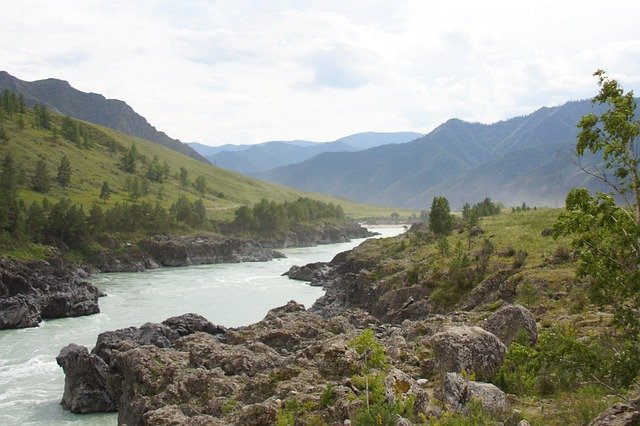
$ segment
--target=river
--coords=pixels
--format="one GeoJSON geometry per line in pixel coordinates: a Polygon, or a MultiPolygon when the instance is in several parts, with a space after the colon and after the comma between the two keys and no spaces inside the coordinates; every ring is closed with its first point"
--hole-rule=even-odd
{"type": "MultiPolygon", "coordinates": [[[[261,320],[271,308],[283,305],[290,300],[296,300],[308,307],[323,294],[323,290],[280,275],[292,266],[329,260],[338,253],[353,248],[364,240],[360,239],[347,243],[281,250],[288,256],[268,262],[206,265],[176,268],[164,268],[137,273],[117,273],[99,274],[91,280],[109,296],[100,299],[101,314],[88,316],[44,321],[36,328],[0,331],[0,425],[52,425],[67,424],[90,425],[113,425],[117,423],[117,413],[76,415],[62,409],[59,403],[64,389],[64,374],[55,361],[60,349],[71,342],[92,347],[99,333],[133,325],[139,326],[146,322],[160,322],[169,317],[189,312],[199,313],[214,323],[230,327],[245,325],[261,320]]],[[[396,235],[404,231],[403,227],[369,227],[383,237],[396,235]]]]}

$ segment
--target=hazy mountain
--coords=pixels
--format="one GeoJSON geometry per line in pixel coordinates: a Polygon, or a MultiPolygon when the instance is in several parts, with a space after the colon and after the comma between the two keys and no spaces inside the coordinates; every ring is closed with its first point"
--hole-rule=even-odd
{"type": "Polygon", "coordinates": [[[252,145],[224,145],[217,148],[195,143],[188,144],[208,159],[211,163],[223,168],[240,172],[245,174],[252,175],[286,165],[298,163],[321,153],[326,152],[333,152],[356,151],[386,144],[404,143],[422,136],[421,134],[412,132],[382,133],[374,132],[366,132],[347,136],[332,142],[313,142],[301,140],[287,141],[273,141],[252,145]]]}
{"type": "Polygon", "coordinates": [[[568,189],[575,185],[595,187],[595,183],[568,161],[567,155],[575,145],[575,139],[578,131],[576,125],[581,116],[593,110],[590,101],[578,101],[551,108],[542,108],[529,115],[490,124],[470,123],[453,118],[423,137],[408,143],[377,147],[358,152],[324,153],[300,163],[274,169],[257,175],[265,179],[302,189],[342,196],[364,202],[414,208],[428,208],[433,196],[446,195],[455,208],[466,202],[477,202],[487,197],[510,204],[561,205],[568,189]]]}
{"type": "Polygon", "coordinates": [[[0,90],[7,89],[16,93],[22,93],[28,105],[32,105],[36,102],[45,104],[56,112],[76,118],[105,126],[127,134],[140,137],[157,143],[203,162],[208,163],[206,159],[192,148],[176,139],[171,138],[148,123],[146,119],[137,113],[123,101],[114,99],[107,99],[102,95],[94,93],[85,93],[74,88],[66,81],[55,79],[48,79],[29,82],[18,79],[4,71],[0,71],[0,90]]]}

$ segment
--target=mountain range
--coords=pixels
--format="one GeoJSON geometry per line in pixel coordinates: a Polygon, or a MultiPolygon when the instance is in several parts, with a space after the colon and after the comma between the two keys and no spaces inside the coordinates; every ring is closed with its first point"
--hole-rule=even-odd
{"type": "Polygon", "coordinates": [[[568,158],[574,148],[578,130],[576,126],[580,118],[594,108],[590,101],[573,101],[557,107],[543,107],[529,115],[517,117],[491,124],[471,123],[456,119],[449,120],[421,138],[402,144],[386,145],[356,152],[341,152],[323,153],[297,164],[280,167],[256,175],[260,178],[305,190],[327,193],[369,203],[419,209],[428,207],[434,196],[445,195],[455,209],[467,202],[473,203],[488,197],[509,205],[521,204],[554,206],[561,205],[567,192],[571,187],[584,186],[594,189],[605,189],[574,165],[568,158]]]}
{"type": "Polygon", "coordinates": [[[314,142],[301,140],[287,141],[273,141],[252,145],[225,145],[218,147],[211,147],[197,143],[188,144],[213,164],[217,166],[249,175],[253,175],[286,165],[298,163],[319,154],[326,152],[334,152],[357,151],[387,144],[395,144],[407,142],[423,136],[421,133],[409,132],[381,133],[377,132],[365,132],[344,137],[331,142],[314,142]]]}
{"type": "Polygon", "coordinates": [[[129,135],[140,137],[160,144],[166,147],[189,156],[202,162],[209,163],[206,159],[192,148],[178,140],[170,137],[163,132],[159,131],[123,101],[115,99],[107,99],[100,94],[83,92],[74,88],[66,81],[52,78],[28,82],[17,78],[4,71],[0,71],[0,90],[6,89],[15,93],[22,93],[25,98],[26,104],[30,106],[37,102],[46,105],[55,112],[117,130],[129,135]]]}

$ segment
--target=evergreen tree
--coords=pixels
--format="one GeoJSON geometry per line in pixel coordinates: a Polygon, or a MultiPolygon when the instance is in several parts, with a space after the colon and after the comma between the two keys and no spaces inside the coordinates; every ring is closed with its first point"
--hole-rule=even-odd
{"type": "Polygon", "coordinates": [[[204,196],[207,190],[207,183],[205,177],[201,175],[197,177],[194,185],[197,192],[202,196],[204,196]]]}
{"type": "Polygon", "coordinates": [[[18,175],[13,158],[10,152],[4,155],[2,163],[2,168],[0,172],[0,228],[13,233],[17,229],[18,221],[18,213],[19,205],[17,191],[18,179],[18,175]]]}
{"type": "Polygon", "coordinates": [[[72,169],[71,171],[71,163],[67,156],[63,156],[58,167],[57,182],[62,187],[67,187],[70,185],[72,169]]]}
{"type": "Polygon", "coordinates": [[[104,181],[102,185],[100,193],[99,198],[103,200],[107,200],[110,196],[111,192],[109,185],[107,181],[104,181]]]}
{"type": "Polygon", "coordinates": [[[36,103],[33,108],[35,121],[34,123],[36,127],[46,129],[51,129],[50,113],[47,107],[42,104],[36,103]]]}
{"type": "Polygon", "coordinates": [[[50,178],[47,165],[44,159],[41,156],[36,164],[34,174],[32,178],[32,189],[39,192],[44,193],[48,192],[50,188],[50,178]]]}
{"type": "Polygon", "coordinates": [[[25,126],[25,123],[23,115],[19,115],[17,121],[18,127],[20,130],[24,130],[25,126]]]}
{"type": "Polygon", "coordinates": [[[448,200],[443,196],[434,198],[432,202],[431,209],[429,216],[429,228],[437,235],[448,235],[451,233],[453,226],[453,219],[450,213],[450,208],[448,200]]]}
{"type": "Polygon", "coordinates": [[[0,143],[4,143],[3,144],[9,141],[9,137],[6,131],[2,125],[0,125],[0,143]]]}
{"type": "Polygon", "coordinates": [[[187,168],[185,167],[181,167],[180,169],[179,176],[180,184],[182,187],[186,187],[189,185],[188,172],[187,168]]]}
{"type": "Polygon", "coordinates": [[[26,109],[24,95],[21,93],[19,93],[18,98],[18,108],[20,113],[23,114],[25,113],[25,107],[26,109]]]}
{"type": "Polygon", "coordinates": [[[136,145],[132,144],[129,150],[125,153],[121,159],[121,169],[128,173],[135,173],[136,165],[137,161],[139,160],[139,156],[136,145]]]}

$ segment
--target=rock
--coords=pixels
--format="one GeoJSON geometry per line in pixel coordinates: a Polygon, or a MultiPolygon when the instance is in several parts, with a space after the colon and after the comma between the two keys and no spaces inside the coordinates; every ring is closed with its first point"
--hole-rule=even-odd
{"type": "Polygon", "coordinates": [[[135,327],[128,327],[128,328],[104,332],[99,334],[96,343],[91,353],[96,355],[103,359],[108,364],[110,364],[112,351],[119,348],[124,341],[128,340],[133,343],[135,342],[134,337],[138,329],[135,327]]]}
{"type": "Polygon", "coordinates": [[[286,274],[291,279],[303,281],[308,281],[314,283],[320,283],[325,280],[329,279],[333,268],[326,262],[318,262],[300,266],[293,265],[286,274]]]}
{"type": "Polygon", "coordinates": [[[507,349],[505,345],[494,335],[479,327],[457,326],[436,334],[429,340],[433,351],[434,370],[441,374],[465,371],[470,374],[475,374],[479,380],[491,380],[499,369],[507,349]]]}
{"type": "Polygon", "coordinates": [[[484,232],[484,231],[481,227],[477,226],[473,226],[469,231],[469,236],[472,237],[478,236],[483,234],[484,232]]]}
{"type": "Polygon", "coordinates": [[[629,403],[618,403],[607,409],[590,422],[588,426],[636,426],[640,424],[640,399],[637,399],[629,403]]]}
{"type": "Polygon", "coordinates": [[[65,389],[61,403],[64,408],[75,413],[108,412],[116,410],[116,406],[107,390],[106,384],[108,365],[99,357],[89,353],[86,347],[74,344],[70,344],[62,349],[55,361],[62,367],[65,374],[65,389]]]}
{"type": "Polygon", "coordinates": [[[484,383],[472,381],[466,379],[458,373],[446,373],[443,385],[444,400],[455,412],[466,412],[466,407],[469,402],[474,399],[478,400],[485,410],[494,415],[502,415],[508,412],[510,408],[507,395],[494,385],[489,383],[484,383]]]}
{"type": "Polygon", "coordinates": [[[525,332],[531,345],[537,341],[537,327],[535,318],[531,312],[526,308],[520,305],[506,305],[495,312],[489,317],[477,325],[493,334],[497,337],[507,346],[511,344],[518,336],[521,332],[525,332]]]}
{"type": "Polygon", "coordinates": [[[182,408],[176,405],[168,405],[155,410],[148,411],[142,416],[143,424],[149,425],[162,426],[187,425],[194,426],[222,426],[226,424],[208,415],[201,415],[189,416],[185,414],[182,408]]]}
{"type": "Polygon", "coordinates": [[[276,424],[277,412],[277,408],[272,404],[252,404],[241,408],[236,424],[250,426],[270,426],[276,424]]]}
{"type": "Polygon", "coordinates": [[[541,232],[541,236],[546,237],[552,236],[553,234],[553,229],[551,228],[544,228],[541,232]]]}
{"type": "Polygon", "coordinates": [[[396,426],[412,426],[412,422],[407,419],[403,417],[399,417],[396,422],[396,426]]]}
{"type": "Polygon", "coordinates": [[[0,298],[0,329],[10,329],[32,327],[37,327],[41,319],[39,308],[33,297],[19,295],[7,298],[0,298]]]}
{"type": "Polygon", "coordinates": [[[418,383],[405,373],[393,367],[384,379],[384,389],[385,401],[390,404],[399,403],[404,403],[410,398],[414,398],[414,416],[426,412],[429,401],[429,397],[426,390],[419,385],[418,383]]]}
{"type": "Polygon", "coordinates": [[[217,336],[221,336],[225,334],[227,330],[224,326],[215,325],[202,316],[192,313],[188,313],[178,316],[172,317],[162,322],[165,325],[172,329],[180,336],[184,336],[198,332],[203,332],[217,336]]]}
{"type": "Polygon", "coordinates": [[[98,297],[105,295],[92,284],[81,279],[86,274],[76,266],[59,258],[57,252],[53,251],[48,261],[37,260],[21,261],[6,259],[0,259],[0,329],[31,327],[36,326],[44,318],[50,319],[94,314],[99,312],[98,297]]]}

